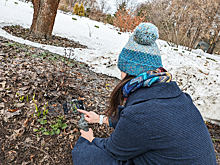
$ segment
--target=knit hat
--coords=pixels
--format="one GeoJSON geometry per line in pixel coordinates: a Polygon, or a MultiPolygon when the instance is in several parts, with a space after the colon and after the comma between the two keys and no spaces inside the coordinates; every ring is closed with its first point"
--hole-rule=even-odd
{"type": "Polygon", "coordinates": [[[135,28],[134,32],[130,37],[127,43],[119,55],[118,62],[118,68],[122,71],[130,75],[137,76],[140,74],[149,70],[154,70],[160,67],[163,67],[161,58],[160,51],[155,41],[159,38],[158,28],[154,25],[150,23],[141,23],[135,28]]]}

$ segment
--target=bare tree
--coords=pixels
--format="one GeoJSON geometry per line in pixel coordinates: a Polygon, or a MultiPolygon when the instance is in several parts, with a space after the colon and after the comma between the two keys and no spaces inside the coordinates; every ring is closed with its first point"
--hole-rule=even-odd
{"type": "Polygon", "coordinates": [[[199,40],[201,40],[205,38],[208,39],[210,46],[207,52],[212,53],[214,49],[217,42],[219,42],[220,22],[220,13],[219,15],[220,1],[218,0],[159,0],[150,0],[139,7],[139,10],[147,10],[148,16],[149,21],[157,25],[160,31],[160,38],[166,40],[169,44],[182,45],[186,46],[190,49],[195,48],[199,40]]]}
{"type": "Polygon", "coordinates": [[[34,12],[32,24],[30,30],[31,35],[38,38],[49,38],[51,37],[54,24],[56,15],[57,14],[57,10],[60,0],[32,0],[32,1],[34,8],[34,12]]]}
{"type": "Polygon", "coordinates": [[[102,0],[99,2],[100,9],[103,13],[107,13],[110,9],[111,11],[111,6],[107,4],[107,0],[102,0]]]}

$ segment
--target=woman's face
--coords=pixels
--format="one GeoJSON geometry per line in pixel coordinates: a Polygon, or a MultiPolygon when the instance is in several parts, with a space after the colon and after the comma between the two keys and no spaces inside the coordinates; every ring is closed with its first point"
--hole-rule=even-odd
{"type": "Polygon", "coordinates": [[[121,80],[122,80],[126,77],[127,73],[123,72],[121,72],[121,80]]]}

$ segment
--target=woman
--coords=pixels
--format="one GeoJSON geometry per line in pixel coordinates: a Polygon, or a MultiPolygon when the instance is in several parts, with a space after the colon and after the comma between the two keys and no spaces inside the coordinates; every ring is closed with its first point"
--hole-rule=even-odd
{"type": "Polygon", "coordinates": [[[78,111],[85,114],[85,120],[91,123],[97,123],[110,125],[115,129],[108,139],[95,138],[91,129],[87,132],[81,130],[81,135],[72,151],[72,156],[74,165],[119,165],[129,165],[133,164],[140,165],[192,165],[217,165],[213,145],[208,131],[200,113],[193,103],[191,97],[187,94],[182,92],[174,81],[171,81],[171,75],[163,68],[161,60],[160,52],[155,41],[159,36],[157,27],[150,23],[141,23],[134,31],[119,56],[118,63],[118,67],[121,71],[121,82],[116,86],[111,95],[109,108],[107,109],[105,117],[95,114],[97,113],[80,110],[78,111]],[[124,107],[120,106],[125,102],[124,107]]]}

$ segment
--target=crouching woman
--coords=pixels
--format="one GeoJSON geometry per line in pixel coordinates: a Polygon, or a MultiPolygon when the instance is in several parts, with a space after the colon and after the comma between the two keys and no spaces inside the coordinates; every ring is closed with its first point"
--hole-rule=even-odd
{"type": "Polygon", "coordinates": [[[114,128],[114,132],[109,137],[104,139],[93,136],[93,132],[90,127],[88,132],[81,130],[81,136],[78,140],[72,151],[73,165],[146,165],[216,165],[216,158],[211,138],[202,117],[200,113],[193,103],[191,97],[187,94],[182,92],[175,82],[171,80],[171,74],[164,69],[162,64],[160,52],[155,41],[159,36],[157,27],[150,23],[141,23],[134,31],[119,56],[118,63],[118,67],[121,71],[121,82],[116,86],[111,95],[108,108],[105,117],[97,115],[95,112],[89,112],[81,110],[78,111],[85,114],[85,119],[91,123],[95,123],[106,124],[114,128]]]}

